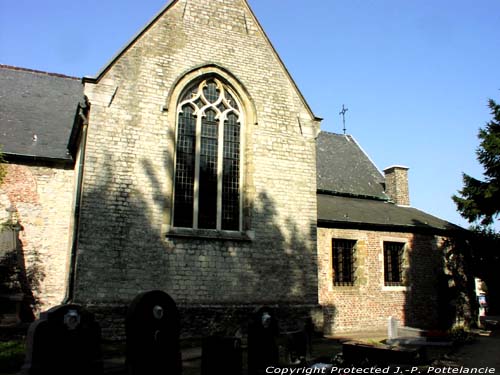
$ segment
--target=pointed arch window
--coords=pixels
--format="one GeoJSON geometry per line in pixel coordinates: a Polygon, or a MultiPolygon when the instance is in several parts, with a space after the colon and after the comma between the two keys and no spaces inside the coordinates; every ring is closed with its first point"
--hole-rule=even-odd
{"type": "Polygon", "coordinates": [[[239,103],[231,89],[214,76],[197,82],[188,87],[181,96],[177,106],[177,120],[176,143],[173,222],[174,227],[237,231],[241,231],[242,226],[241,177],[241,133],[244,117],[239,103]]]}

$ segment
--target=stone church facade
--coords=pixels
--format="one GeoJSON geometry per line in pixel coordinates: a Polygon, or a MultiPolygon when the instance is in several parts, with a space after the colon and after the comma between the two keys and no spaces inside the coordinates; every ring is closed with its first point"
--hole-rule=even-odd
{"type": "Polygon", "coordinates": [[[128,303],[140,290],[166,289],[184,309],[184,316],[202,306],[213,307],[215,315],[223,307],[244,311],[268,303],[290,306],[317,306],[315,138],[319,125],[246,3],[239,0],[220,3],[211,1],[174,1],[95,78],[85,78],[85,92],[91,104],[84,163],[80,227],[75,266],[73,301],[104,307],[128,303]]]}
{"type": "MultiPolygon", "coordinates": [[[[85,77],[82,85],[67,77],[20,69],[16,74],[30,74],[30,80],[41,80],[40,89],[55,89],[56,84],[71,86],[73,98],[65,123],[67,153],[47,159],[42,149],[39,156],[23,149],[23,156],[6,141],[3,150],[10,161],[9,169],[28,170],[33,181],[11,172],[1,189],[8,198],[2,205],[6,212],[16,212],[23,227],[18,237],[17,253],[26,253],[31,243],[47,247],[40,254],[39,306],[41,310],[64,301],[84,304],[97,314],[107,336],[120,335],[127,304],[141,291],[159,289],[166,291],[177,301],[184,320],[185,334],[236,330],[254,309],[261,305],[272,305],[282,319],[312,318],[316,326],[329,325],[327,330],[360,329],[371,322],[339,311],[348,311],[354,302],[367,298],[371,290],[334,289],[331,238],[336,236],[345,239],[361,238],[356,231],[337,221],[328,210],[324,216],[317,202],[323,204],[318,167],[321,153],[317,153],[320,119],[313,114],[245,0],[173,0],[94,77],[85,77]],[[22,212],[28,194],[8,195],[17,175],[35,194],[43,209],[22,212]],[[324,320],[320,305],[337,306],[336,323],[324,320]]],[[[28,132],[22,137],[30,137],[29,148],[41,144],[43,131],[36,137],[28,132]]],[[[380,308],[377,324],[381,324],[393,308],[380,308]]],[[[0,67],[0,78],[14,74],[11,67],[0,67]]],[[[400,306],[401,294],[386,294],[387,298],[400,306]]],[[[411,234],[394,235],[390,229],[386,236],[410,239],[411,234]]],[[[327,199],[338,193],[335,186],[328,190],[327,199]]],[[[370,308],[370,304],[357,303],[358,309],[370,308]]],[[[368,240],[358,248],[370,248],[368,240]]]]}

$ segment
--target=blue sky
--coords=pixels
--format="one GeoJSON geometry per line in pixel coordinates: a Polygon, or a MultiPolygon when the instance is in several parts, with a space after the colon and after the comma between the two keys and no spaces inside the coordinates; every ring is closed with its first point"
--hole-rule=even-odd
{"type": "MultiPolygon", "coordinates": [[[[462,186],[461,173],[465,172],[480,178],[483,170],[475,159],[478,129],[491,119],[487,103],[488,97],[500,101],[500,0],[273,0],[248,0],[251,6],[273,44],[316,115],[323,118],[322,130],[342,133],[342,124],[339,112],[344,103],[349,110],[346,115],[347,132],[353,135],[380,169],[396,164],[410,167],[410,190],[412,206],[464,226],[469,226],[458,214],[450,197],[462,186]]],[[[13,65],[76,76],[93,75],[144,25],[166,4],[166,0],[90,0],[78,1],[48,0],[41,2],[0,0],[0,64],[13,65]]]]}

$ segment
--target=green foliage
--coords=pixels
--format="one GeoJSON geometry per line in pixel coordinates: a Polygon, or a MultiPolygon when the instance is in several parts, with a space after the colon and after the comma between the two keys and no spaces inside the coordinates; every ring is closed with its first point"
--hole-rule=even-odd
{"type": "Polygon", "coordinates": [[[500,105],[490,98],[488,103],[493,119],[487,123],[485,128],[479,131],[478,137],[481,141],[479,147],[476,151],[478,161],[480,162],[484,169],[484,181],[479,180],[463,173],[463,189],[459,191],[459,195],[454,195],[452,198],[457,206],[458,212],[471,223],[479,221],[482,226],[490,226],[498,216],[500,212],[500,105]]]}
{"type": "Polygon", "coordinates": [[[474,275],[483,280],[487,287],[487,295],[489,307],[489,313],[493,315],[500,314],[500,272],[498,271],[500,268],[500,234],[490,228],[472,227],[472,236],[470,240],[472,248],[472,260],[471,265],[473,269],[474,275]]]}
{"type": "Polygon", "coordinates": [[[1,372],[7,371],[8,372],[16,371],[20,369],[24,361],[25,353],[25,346],[24,342],[20,341],[10,340],[12,341],[0,342],[0,366],[1,372]]]}
{"type": "Polygon", "coordinates": [[[456,344],[463,344],[472,342],[474,339],[474,334],[467,329],[466,327],[462,326],[455,326],[448,331],[448,334],[451,340],[456,344]]]}
{"type": "Polygon", "coordinates": [[[440,249],[444,259],[443,272],[438,274],[435,280],[435,284],[437,288],[439,309],[439,328],[446,330],[458,324],[467,327],[473,326],[477,320],[476,312],[476,308],[475,284],[473,275],[472,260],[473,255],[470,240],[466,237],[457,235],[457,236],[445,239],[441,244],[440,249]]]}

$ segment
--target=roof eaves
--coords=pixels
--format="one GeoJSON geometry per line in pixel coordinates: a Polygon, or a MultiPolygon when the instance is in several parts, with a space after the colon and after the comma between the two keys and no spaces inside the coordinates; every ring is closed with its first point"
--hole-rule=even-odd
{"type": "Polygon", "coordinates": [[[11,153],[7,152],[4,152],[3,155],[5,162],[17,162],[31,164],[38,164],[38,163],[50,165],[61,165],[70,166],[74,164],[74,159],[68,154],[67,158],[59,157],[49,157],[32,155],[11,153]]]}
{"type": "Polygon", "coordinates": [[[467,232],[467,230],[455,226],[448,228],[440,228],[432,226],[405,225],[401,224],[385,224],[360,222],[333,220],[318,219],[317,224],[319,228],[328,228],[351,229],[360,229],[378,231],[386,231],[412,233],[441,235],[452,235],[463,234],[467,232]]]}
{"type": "Polygon", "coordinates": [[[357,194],[344,192],[325,190],[323,189],[317,189],[317,194],[321,194],[326,195],[343,197],[350,198],[362,199],[373,200],[377,201],[390,202],[389,198],[380,196],[364,195],[357,194]]]}

